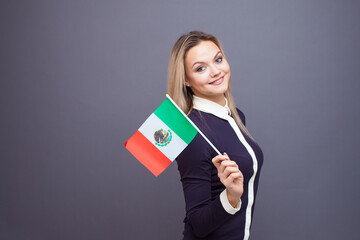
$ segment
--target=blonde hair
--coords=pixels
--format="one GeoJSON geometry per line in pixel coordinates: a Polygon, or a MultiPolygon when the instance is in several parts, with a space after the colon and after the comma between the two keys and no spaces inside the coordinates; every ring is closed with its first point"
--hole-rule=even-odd
{"type": "MultiPolygon", "coordinates": [[[[220,50],[225,58],[225,55],[219,40],[215,36],[199,31],[192,31],[188,33],[181,36],[176,42],[172,50],[169,62],[168,71],[168,93],[178,106],[187,114],[191,112],[193,108],[193,93],[190,87],[186,87],[185,84],[186,75],[185,70],[185,58],[188,51],[193,47],[198,45],[202,41],[212,41],[220,50]]],[[[236,108],[233,98],[231,94],[231,77],[230,77],[228,89],[224,94],[228,101],[228,105],[231,111],[233,117],[240,129],[248,135],[252,140],[251,136],[242,122],[236,108]]]]}

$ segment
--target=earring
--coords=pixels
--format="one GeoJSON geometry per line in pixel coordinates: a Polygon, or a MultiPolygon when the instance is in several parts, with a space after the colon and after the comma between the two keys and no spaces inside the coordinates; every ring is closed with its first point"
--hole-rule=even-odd
{"type": "Polygon", "coordinates": [[[190,87],[190,84],[186,84],[187,87],[190,87]]]}

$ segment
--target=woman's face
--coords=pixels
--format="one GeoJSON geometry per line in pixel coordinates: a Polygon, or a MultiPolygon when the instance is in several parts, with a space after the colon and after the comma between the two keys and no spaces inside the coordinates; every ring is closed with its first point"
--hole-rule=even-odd
{"type": "Polygon", "coordinates": [[[225,104],[224,94],[228,88],[229,81],[231,73],[230,72],[230,67],[217,45],[210,41],[201,41],[199,44],[189,50],[188,51],[185,58],[185,65],[186,77],[185,84],[190,86],[195,95],[215,102],[221,105],[225,104]]]}

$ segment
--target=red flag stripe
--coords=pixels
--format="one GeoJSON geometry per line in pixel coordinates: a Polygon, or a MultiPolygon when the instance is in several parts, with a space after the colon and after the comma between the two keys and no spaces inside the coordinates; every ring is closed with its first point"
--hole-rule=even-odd
{"type": "Polygon", "coordinates": [[[172,162],[157,148],[140,132],[138,130],[124,145],[138,160],[156,176],[157,176],[167,168],[172,162]]]}

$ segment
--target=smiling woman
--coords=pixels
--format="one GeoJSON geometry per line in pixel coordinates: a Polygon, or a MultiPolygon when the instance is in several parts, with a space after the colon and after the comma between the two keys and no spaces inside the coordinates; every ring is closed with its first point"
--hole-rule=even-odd
{"type": "Polygon", "coordinates": [[[186,77],[185,84],[190,87],[196,96],[206,98],[221,105],[225,104],[224,94],[228,88],[230,73],[230,67],[219,48],[218,46],[211,41],[201,41],[198,45],[192,48],[187,52],[185,60],[185,66],[186,77]]]}
{"type": "Polygon", "coordinates": [[[215,146],[224,155],[218,155],[208,143],[197,133],[194,139],[176,159],[182,182],[186,206],[186,212],[184,234],[184,240],[203,239],[214,239],[218,240],[245,239],[249,238],[256,194],[263,157],[262,151],[245,128],[245,116],[240,110],[236,108],[231,93],[231,75],[230,68],[218,39],[213,35],[198,31],[193,31],[180,37],[173,48],[169,63],[168,84],[168,91],[171,97],[215,146]]]}

